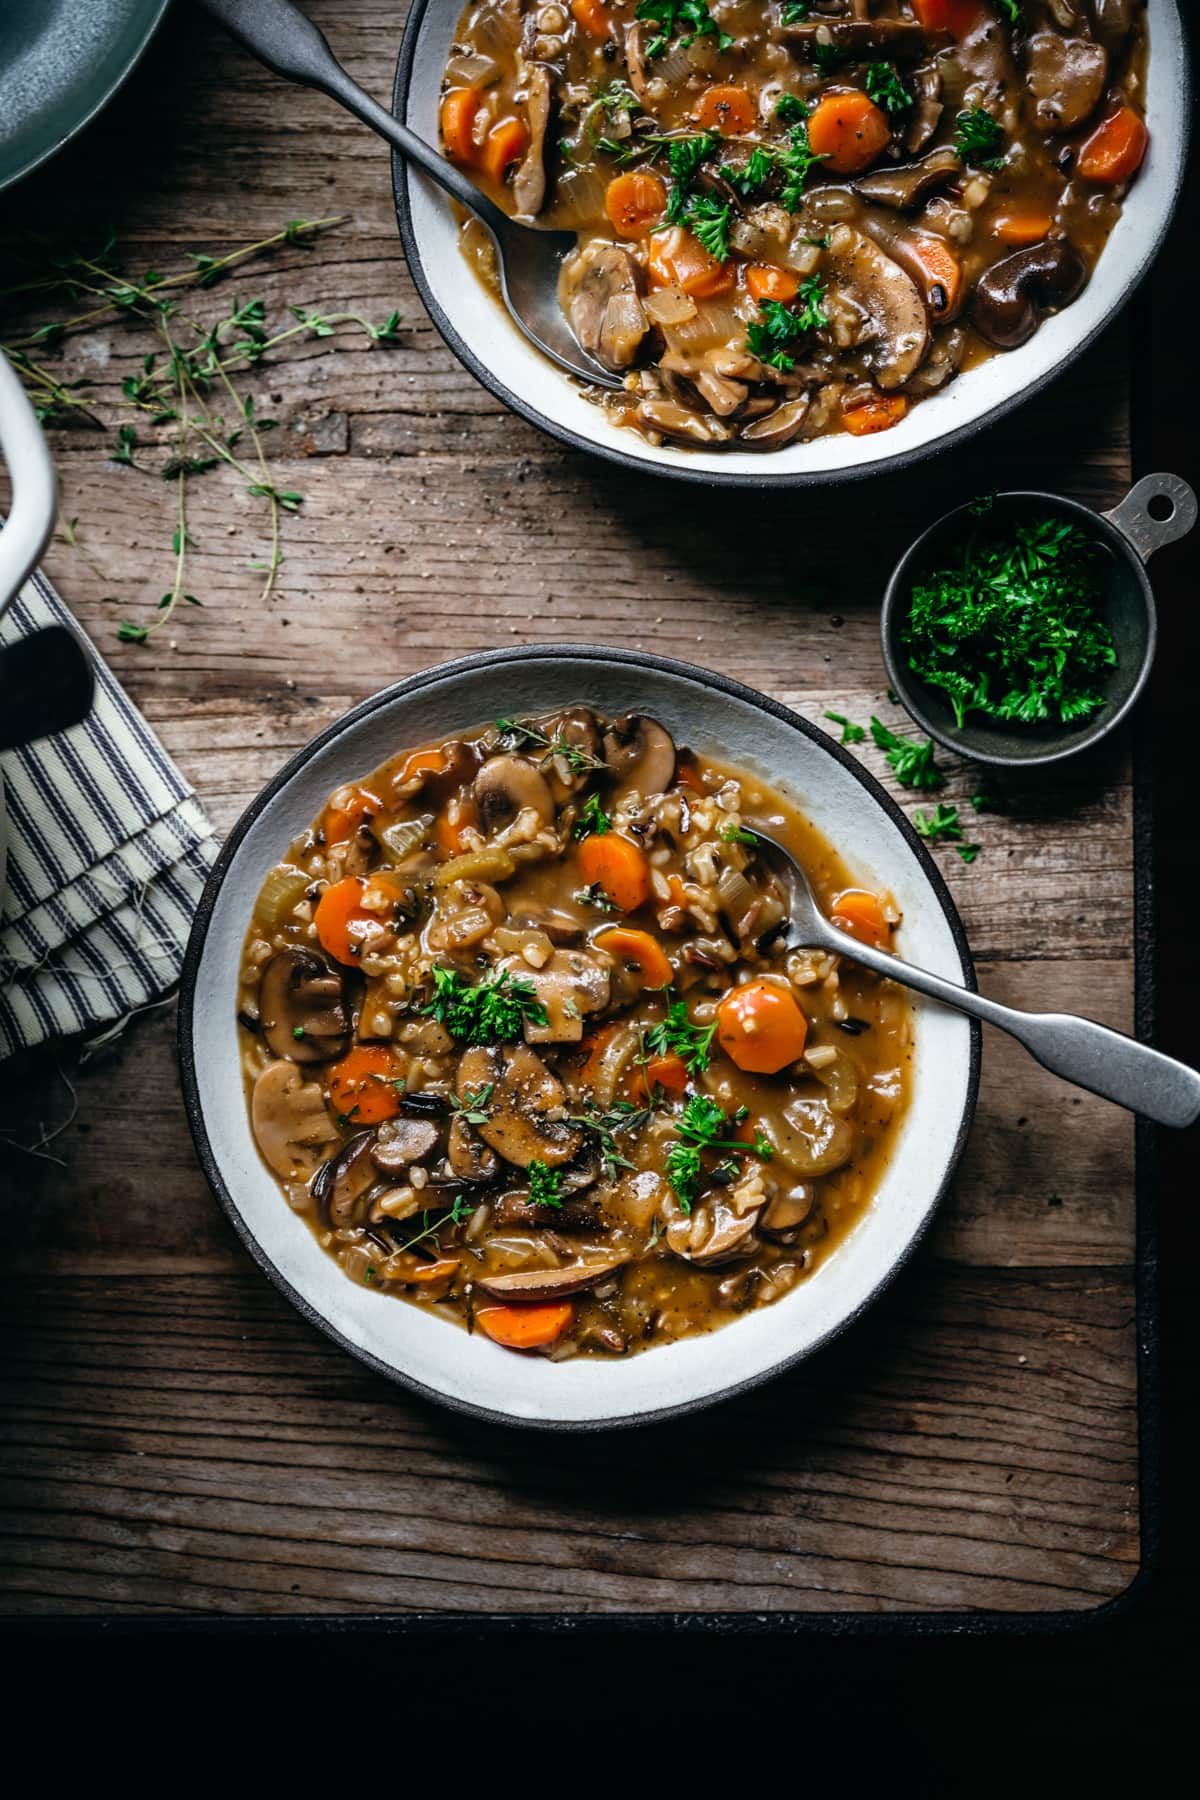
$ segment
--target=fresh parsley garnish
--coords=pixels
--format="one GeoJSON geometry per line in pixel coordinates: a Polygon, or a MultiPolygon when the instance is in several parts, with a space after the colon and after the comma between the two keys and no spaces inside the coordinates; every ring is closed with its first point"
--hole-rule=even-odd
{"type": "Polygon", "coordinates": [[[776,166],[776,159],[769,149],[761,145],[755,145],[743,168],[722,164],[720,172],[744,199],[751,199],[762,190],[776,166]]]}
{"type": "Polygon", "coordinates": [[[999,170],[1004,160],[1004,128],[986,109],[977,106],[957,113],[954,150],[962,162],[988,170],[999,170]]]}
{"type": "Polygon", "coordinates": [[[686,215],[687,226],[709,256],[718,262],[725,262],[730,254],[729,235],[731,220],[731,209],[728,202],[722,202],[717,196],[704,194],[690,197],[686,215]]]}
{"type": "Polygon", "coordinates": [[[666,1152],[665,1165],[668,1180],[679,1204],[685,1214],[690,1214],[694,1202],[697,1197],[702,1164],[699,1148],[676,1140],[666,1152]]]}
{"type": "Polygon", "coordinates": [[[666,1158],[667,1175],[677,1199],[685,1212],[689,1212],[697,1194],[702,1165],[701,1154],[702,1150],[718,1150],[769,1161],[774,1149],[760,1130],[749,1144],[725,1135],[731,1129],[741,1124],[748,1115],[747,1107],[741,1107],[728,1117],[718,1102],[706,1095],[697,1095],[688,1100],[675,1122],[679,1138],[668,1150],[666,1158]]]}
{"type": "MultiPolygon", "coordinates": [[[[798,97],[789,93],[782,93],[776,103],[775,116],[781,123],[788,125],[801,122],[807,118],[807,108],[805,102],[798,97]]],[[[784,19],[784,23],[796,22],[784,19]]]]}
{"type": "Polygon", "coordinates": [[[820,276],[812,275],[801,283],[794,306],[790,307],[780,302],[765,300],[760,307],[761,319],[747,325],[746,347],[763,363],[786,372],[795,367],[795,359],[787,347],[798,337],[827,325],[829,321],[823,305],[827,286],[820,276]]]}
{"type": "Polygon", "coordinates": [[[912,816],[913,825],[920,836],[932,842],[962,842],[963,835],[957,806],[939,802],[930,813],[919,807],[912,816]]]}
{"type": "Polygon", "coordinates": [[[830,74],[851,60],[851,53],[848,49],[840,47],[833,43],[824,43],[817,41],[812,44],[812,59],[819,73],[823,75],[830,74]]]}
{"type": "Polygon", "coordinates": [[[702,162],[717,146],[719,140],[716,134],[707,132],[670,140],[668,147],[668,164],[673,181],[680,187],[686,188],[693,179],[702,162]]]}
{"type": "Polygon", "coordinates": [[[545,1163],[535,1159],[530,1162],[527,1169],[529,1180],[529,1198],[532,1205],[559,1209],[563,1206],[562,1183],[562,1170],[549,1168],[545,1163]]]}
{"type": "Polygon", "coordinates": [[[1012,26],[1019,26],[1022,22],[1022,11],[1020,0],[996,0],[997,7],[1012,26]]]}
{"type": "Polygon", "coordinates": [[[784,0],[781,9],[781,23],[786,26],[803,22],[810,16],[812,0],[784,0]]]}
{"type": "Polygon", "coordinates": [[[436,964],[432,970],[435,987],[433,999],[421,1011],[442,1023],[455,1041],[475,1046],[511,1042],[520,1036],[526,1020],[536,1025],[548,1024],[547,1008],[538,1000],[533,982],[512,976],[507,969],[472,986],[455,970],[436,964]]]}
{"type": "Polygon", "coordinates": [[[752,831],[736,826],[731,823],[724,828],[721,833],[722,840],[728,843],[736,843],[757,850],[758,839],[752,831]]]}
{"type": "Polygon", "coordinates": [[[581,839],[591,834],[601,836],[607,834],[611,826],[611,818],[604,810],[599,795],[593,794],[588,796],[580,810],[572,829],[572,834],[575,839],[581,839]]]}
{"type": "Polygon", "coordinates": [[[601,885],[597,882],[584,889],[576,891],[571,895],[577,904],[596,908],[603,911],[616,911],[620,910],[604,891],[601,885]]]}
{"type": "Polygon", "coordinates": [[[889,113],[897,113],[912,105],[914,96],[905,86],[894,64],[886,60],[870,63],[866,74],[865,89],[870,99],[889,113]]]}
{"type": "Polygon", "coordinates": [[[1089,718],[1105,704],[1102,676],[1118,660],[1113,637],[1103,618],[1102,557],[1089,535],[1064,519],[1046,517],[998,527],[990,521],[974,529],[946,562],[913,588],[909,617],[900,633],[912,668],[922,680],[946,693],[960,728],[969,712],[1016,724],[1070,724],[1089,718]]]}
{"type": "Polygon", "coordinates": [[[561,737],[552,738],[542,729],[528,722],[503,717],[496,720],[496,728],[500,736],[500,747],[510,750],[538,748],[543,752],[538,765],[543,767],[556,757],[562,757],[573,774],[579,774],[606,767],[603,760],[561,737]]]}
{"type": "Polygon", "coordinates": [[[870,722],[871,734],[875,743],[885,754],[887,760],[901,785],[918,789],[932,790],[944,786],[945,778],[934,762],[935,747],[931,739],[918,740],[899,736],[872,715],[870,722]]]}
{"type": "Polygon", "coordinates": [[[844,716],[832,711],[827,711],[823,716],[842,727],[840,742],[843,746],[853,745],[864,742],[866,737],[866,729],[852,722],[844,716]]]}
{"type": "Polygon", "coordinates": [[[705,0],[642,0],[635,12],[635,18],[659,24],[661,32],[647,44],[646,53],[649,58],[661,54],[672,37],[680,37],[686,47],[697,36],[717,36],[719,49],[724,50],[732,46],[734,39],[722,31],[712,18],[705,0]]]}
{"type": "Polygon", "coordinates": [[[818,154],[812,150],[809,138],[807,121],[801,121],[790,130],[786,149],[776,153],[779,166],[785,177],[780,197],[781,203],[788,212],[796,212],[800,206],[807,176],[814,165],[825,159],[825,153],[818,154]]]}
{"type": "Polygon", "coordinates": [[[703,1027],[692,1024],[689,1018],[686,1000],[669,1000],[666,1018],[652,1027],[646,1034],[645,1046],[653,1055],[679,1055],[693,1076],[701,1074],[708,1068],[712,1041],[716,1033],[716,1023],[703,1027]]]}

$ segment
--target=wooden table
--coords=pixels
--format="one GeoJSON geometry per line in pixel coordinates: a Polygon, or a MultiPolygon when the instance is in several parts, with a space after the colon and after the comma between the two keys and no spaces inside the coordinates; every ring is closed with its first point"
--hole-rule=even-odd
{"type": "MultiPolygon", "coordinates": [[[[987,1035],[979,1118],[950,1200],[914,1264],[871,1315],[826,1354],[749,1398],[688,1422],[605,1441],[533,1438],[452,1417],[375,1378],[301,1322],[240,1250],[198,1171],[182,1113],[170,1007],[138,1018],[115,1047],[86,1064],[38,1059],[3,1082],[4,1131],[22,1143],[79,1108],[46,1159],[0,1151],[8,1218],[3,1277],[3,1610],[21,1615],[687,1614],[856,1616],[1086,1614],[1128,1591],[1141,1565],[1133,1127],[1125,1114],[1058,1084],[997,1035],[987,1035]]],[[[265,608],[248,565],[260,547],[239,483],[220,470],[193,486],[194,580],[206,603],[145,648],[113,642],[118,616],[145,616],[163,589],[170,489],[103,460],[103,442],[85,428],[55,431],[52,444],[83,554],[56,543],[46,567],[225,830],[281,761],[348,705],[390,680],[462,651],[554,639],[652,648],[732,673],[820,720],[826,708],[903,723],[887,699],[877,640],[877,604],[891,562],[932,513],[995,485],[1046,485],[1109,506],[1130,482],[1129,326],[1121,323],[1053,390],[971,449],[904,479],[809,496],[711,495],[625,474],[563,450],[504,412],[444,349],[415,296],[396,239],[387,155],[327,102],[282,87],[183,7],[102,126],[5,204],[0,228],[49,230],[52,244],[78,243],[110,220],[138,268],[266,235],[297,214],[348,214],[313,250],[287,250],[237,284],[279,316],[290,302],[401,313],[401,344],[385,352],[340,339],[303,342],[261,369],[260,399],[281,422],[273,459],[306,501],[287,525],[281,584],[265,608]]],[[[1135,877],[1130,746],[1056,778],[1003,785],[1005,811],[979,817],[977,863],[940,852],[988,991],[1003,1000],[1080,1009],[1127,1029],[1134,1010],[1135,877]]],[[[315,0],[310,8],[358,80],[389,93],[399,9],[380,0],[315,0]]],[[[88,371],[113,395],[146,346],[121,326],[90,343],[88,371]]],[[[980,783],[944,758],[960,806],[980,783]]]]}

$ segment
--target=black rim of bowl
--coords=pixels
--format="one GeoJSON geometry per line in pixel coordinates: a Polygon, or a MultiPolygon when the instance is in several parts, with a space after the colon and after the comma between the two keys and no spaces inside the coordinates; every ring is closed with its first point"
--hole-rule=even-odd
{"type": "Polygon", "coordinates": [[[751,705],[796,730],[849,771],[884,813],[916,858],[950,929],[967,988],[977,990],[973,961],[962,923],[938,867],[901,809],[870,772],[820,729],[775,700],[725,676],[673,659],[586,644],[554,644],[480,652],[423,670],[366,699],[318,734],[278,772],[246,809],[231,832],[206,883],[194,919],[181,976],[177,1039],[186,1114],[200,1164],[237,1234],[258,1265],[304,1318],[367,1367],[423,1398],[487,1423],[548,1431],[597,1432],[659,1423],[705,1409],[761,1386],[828,1345],[873,1306],[907,1264],[940,1209],[965,1145],[976,1110],[981,1064],[981,1027],[970,1020],[967,1092],[954,1141],[919,1229],[862,1302],[806,1349],[784,1356],[753,1376],[697,1398],[651,1411],[604,1419],[529,1418],[498,1411],[440,1392],[350,1341],[284,1277],[251,1230],[217,1165],[199,1098],[193,1038],[196,981],[213,912],[226,875],[245,836],[262,811],[314,755],[377,710],[436,683],[491,667],[565,659],[655,670],[751,705]]]}
{"type": "MultiPolygon", "coordinates": [[[[898,473],[966,442],[1025,403],[1061,376],[1118,317],[1154,263],[1178,207],[1188,160],[1191,125],[1191,85],[1186,33],[1177,3],[1173,2],[1185,48],[1176,73],[1181,90],[1182,140],[1173,188],[1154,240],[1139,262],[1130,266],[1112,310],[1072,344],[1055,366],[998,402],[984,414],[922,446],[898,452],[881,461],[829,470],[748,474],[689,468],[683,460],[659,464],[601,444],[553,421],[501,382],[463,339],[436,300],[427,277],[412,222],[408,166],[396,152],[392,157],[393,194],[399,229],[408,268],[429,315],[448,347],[475,378],[509,409],[552,438],[635,473],[708,486],[746,489],[813,488],[898,473]]],[[[405,122],[416,47],[430,0],[413,0],[405,25],[397,60],[392,106],[394,116],[405,122]]]]}
{"type": "MultiPolygon", "coordinates": [[[[1152,672],[1157,643],[1157,613],[1145,562],[1128,537],[1110,519],[1083,503],[1043,490],[1008,490],[995,494],[996,502],[1014,502],[1058,510],[1073,517],[1125,564],[1138,587],[1147,622],[1147,641],[1138,674],[1129,692],[1110,715],[1102,716],[1078,741],[1032,754],[989,751],[977,747],[969,723],[960,731],[928,712],[915,690],[920,678],[914,677],[899,647],[898,636],[907,608],[912,578],[927,546],[956,522],[971,513],[974,502],[967,502],[940,516],[921,533],[898,562],[886,588],[880,615],[881,652],[891,687],[914,722],[946,749],[971,761],[1016,771],[1059,763],[1089,753],[1122,724],[1140,699],[1152,672]]],[[[1020,741],[1015,729],[1012,734],[1014,743],[1020,741]]]]}

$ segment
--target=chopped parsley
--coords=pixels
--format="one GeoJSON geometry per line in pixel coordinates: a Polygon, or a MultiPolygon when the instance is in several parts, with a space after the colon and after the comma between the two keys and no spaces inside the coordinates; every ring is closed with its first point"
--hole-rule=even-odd
{"type": "Polygon", "coordinates": [[[811,275],[801,283],[794,305],[790,307],[780,302],[765,299],[760,308],[761,319],[747,324],[746,348],[762,362],[786,373],[795,367],[795,359],[788,347],[798,337],[827,325],[829,321],[823,305],[827,286],[820,276],[811,275]]]}
{"type": "Polygon", "coordinates": [[[962,162],[982,169],[995,170],[1000,168],[1004,160],[1004,131],[999,122],[983,108],[977,106],[957,113],[954,150],[962,162]]]}
{"type": "Polygon", "coordinates": [[[749,830],[736,826],[731,823],[724,828],[721,833],[722,840],[728,843],[734,843],[756,849],[758,845],[758,840],[756,834],[749,830]]]}
{"type": "Polygon", "coordinates": [[[1002,802],[994,796],[990,795],[985,792],[977,792],[970,795],[970,803],[976,812],[996,812],[1002,810],[1002,802]]]}
{"type": "Polygon", "coordinates": [[[739,169],[723,163],[720,172],[744,199],[750,199],[760,192],[776,167],[776,159],[770,150],[762,145],[755,145],[745,165],[739,169]]]}
{"type": "Polygon", "coordinates": [[[905,86],[894,64],[886,60],[870,63],[866,74],[865,88],[869,98],[888,113],[897,113],[912,105],[914,96],[905,86]]]}
{"type": "Polygon", "coordinates": [[[544,753],[539,760],[542,767],[560,755],[573,773],[578,774],[607,767],[603,760],[561,737],[552,738],[540,728],[530,723],[503,717],[496,720],[496,728],[500,736],[500,747],[509,750],[518,750],[533,747],[541,749],[544,753]]]}
{"type": "Polygon", "coordinates": [[[604,891],[600,883],[596,882],[584,889],[576,891],[571,896],[577,904],[596,908],[603,911],[615,911],[620,910],[604,891]]]}
{"type": "Polygon", "coordinates": [[[885,754],[887,760],[901,785],[918,789],[932,790],[944,786],[945,778],[934,762],[934,743],[928,738],[920,740],[898,736],[872,715],[870,722],[871,734],[875,743],[885,754]]]}
{"type": "Polygon", "coordinates": [[[785,178],[780,200],[785,209],[790,212],[797,211],[801,203],[805,182],[812,167],[826,157],[824,153],[818,154],[811,149],[807,122],[801,121],[789,131],[787,148],[777,154],[777,160],[785,178]]]}
{"type": "Polygon", "coordinates": [[[708,1066],[712,1042],[716,1032],[716,1023],[703,1027],[692,1024],[689,1018],[686,1000],[668,1001],[667,1017],[646,1032],[645,1047],[654,1055],[677,1054],[685,1063],[691,1075],[696,1076],[705,1072],[708,1066]]]}
{"type": "Polygon", "coordinates": [[[819,73],[823,75],[830,74],[851,60],[851,54],[849,50],[830,43],[824,43],[817,41],[812,44],[812,59],[819,73]]]}
{"type": "Polygon", "coordinates": [[[996,0],[997,8],[1014,28],[1022,23],[1022,9],[1020,0],[996,0]]]}
{"type": "Polygon", "coordinates": [[[952,844],[965,862],[973,862],[978,854],[980,845],[965,843],[957,807],[939,802],[930,814],[923,809],[917,809],[912,816],[913,825],[920,836],[932,842],[946,842],[952,844]]]}
{"type": "Polygon", "coordinates": [[[909,617],[900,634],[915,674],[947,695],[960,728],[971,712],[1007,723],[1068,725],[1089,718],[1104,705],[1103,676],[1118,660],[1112,634],[1103,620],[1103,554],[1085,531],[1061,518],[1045,517],[1005,526],[990,524],[976,526],[948,560],[913,588],[909,617]]]}
{"type": "Polygon", "coordinates": [[[538,1026],[548,1023],[547,1008],[538,1000],[533,982],[514,977],[506,969],[472,987],[457,971],[436,964],[432,970],[435,987],[433,999],[421,1011],[442,1023],[455,1041],[475,1046],[511,1042],[520,1036],[526,1020],[538,1026]]]}
{"type": "MultiPolygon", "coordinates": [[[[789,93],[782,93],[776,103],[775,116],[782,124],[790,125],[804,121],[807,116],[807,108],[805,102],[798,97],[789,93]]],[[[794,22],[785,19],[784,23],[794,22]]]]}
{"type": "Polygon", "coordinates": [[[572,834],[575,839],[581,839],[591,834],[601,836],[607,834],[611,826],[611,817],[604,811],[600,798],[596,793],[587,798],[579,812],[572,829],[572,834]]]}
{"type": "Polygon", "coordinates": [[[827,711],[823,716],[842,727],[840,742],[843,746],[853,745],[864,742],[866,737],[866,729],[852,722],[844,716],[831,711],[827,711]]]}
{"type": "Polygon", "coordinates": [[[720,50],[731,48],[735,39],[722,31],[712,18],[705,0],[640,0],[634,16],[639,20],[650,21],[660,26],[660,33],[646,45],[646,56],[652,58],[662,53],[673,37],[679,37],[686,48],[698,36],[716,36],[720,50]]]}
{"type": "Polygon", "coordinates": [[[697,1196],[702,1168],[701,1151],[720,1150],[767,1160],[773,1155],[773,1147],[760,1130],[750,1144],[722,1135],[743,1122],[748,1115],[748,1108],[742,1107],[729,1117],[717,1102],[708,1095],[697,1095],[688,1100],[676,1121],[679,1139],[670,1146],[665,1159],[668,1179],[683,1211],[689,1213],[697,1196]]]}
{"type": "Polygon", "coordinates": [[[297,1026],[293,1028],[292,1035],[295,1040],[301,1040],[305,1037],[306,1033],[305,1027],[301,1026],[297,1026]]]}
{"type": "Polygon", "coordinates": [[[812,0],[784,0],[781,9],[781,23],[786,26],[803,22],[810,16],[812,0]]]}
{"type": "Polygon", "coordinates": [[[702,1164],[699,1148],[676,1140],[668,1149],[665,1160],[666,1173],[671,1187],[680,1206],[684,1213],[690,1213],[694,1202],[697,1197],[702,1164]]]}
{"type": "Polygon", "coordinates": [[[688,200],[685,218],[688,227],[710,257],[719,262],[727,261],[730,252],[729,237],[731,210],[729,202],[723,202],[714,195],[691,195],[688,200]]]}
{"type": "Polygon", "coordinates": [[[701,163],[717,146],[719,139],[715,133],[708,132],[670,140],[668,147],[668,162],[672,179],[678,186],[686,188],[693,179],[701,163]]]}
{"type": "Polygon", "coordinates": [[[534,1159],[528,1165],[527,1172],[529,1179],[529,1198],[532,1205],[559,1209],[563,1206],[562,1183],[562,1170],[549,1168],[544,1162],[534,1159]]]}

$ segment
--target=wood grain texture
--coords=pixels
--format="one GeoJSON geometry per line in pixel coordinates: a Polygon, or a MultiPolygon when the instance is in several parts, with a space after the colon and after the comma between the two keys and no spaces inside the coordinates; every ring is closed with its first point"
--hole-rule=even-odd
{"type": "MultiPolygon", "coordinates": [[[[1139,1566],[1132,1127],[1124,1114],[1054,1082],[1007,1041],[989,1033],[978,1122],[949,1201],[912,1267],[862,1325],[799,1372],[698,1420],[614,1440],[541,1440],[482,1427],[430,1408],[364,1371],[300,1320],[249,1264],[197,1170],[180,1103],[169,1007],[79,1069],[69,1054],[8,1072],[0,1092],[0,1177],[6,1212],[0,1464],[0,1607],[19,1614],[573,1611],[1017,1612],[1093,1608],[1125,1590],[1139,1566]],[[44,1160],[17,1150],[70,1115],[79,1110],[44,1160]]],[[[273,600],[258,601],[261,520],[224,470],[193,484],[194,587],[206,603],[144,648],[114,643],[117,618],[146,615],[162,591],[172,498],[166,483],[104,461],[105,437],[84,425],[53,432],[53,447],[84,555],[56,543],[46,566],[225,830],[284,759],[358,698],[451,654],[547,639],[652,648],[732,673],[823,722],[825,709],[903,723],[888,699],[877,639],[877,603],[895,557],[933,513],[990,487],[1047,485],[1110,506],[1129,480],[1128,329],[1119,321],[1068,377],[979,442],[905,477],[812,495],[710,495],[612,469],[561,449],[506,413],[445,350],[417,300],[395,237],[386,153],[320,98],[281,88],[188,9],[178,9],[128,91],[82,145],[4,202],[5,262],[24,256],[30,228],[72,245],[111,221],[135,267],[175,267],[190,250],[222,251],[304,213],[348,215],[310,250],[285,250],[235,284],[282,319],[290,302],[401,315],[401,344],[385,352],[351,337],[296,343],[257,373],[254,398],[280,422],[271,450],[280,481],[305,493],[273,600]]],[[[984,851],[972,867],[938,853],[977,955],[981,986],[998,997],[1131,1023],[1134,877],[1129,749],[1124,742],[1049,779],[986,779],[1004,809],[970,821],[984,851]]],[[[357,79],[387,94],[402,11],[379,0],[313,0],[309,7],[357,79]]],[[[148,346],[125,324],[67,345],[57,369],[91,376],[106,407],[148,346]]],[[[968,807],[981,774],[945,756],[949,801],[968,807]]],[[[862,757],[912,810],[870,745],[862,757]]],[[[38,316],[9,312],[2,335],[38,316]]]]}

